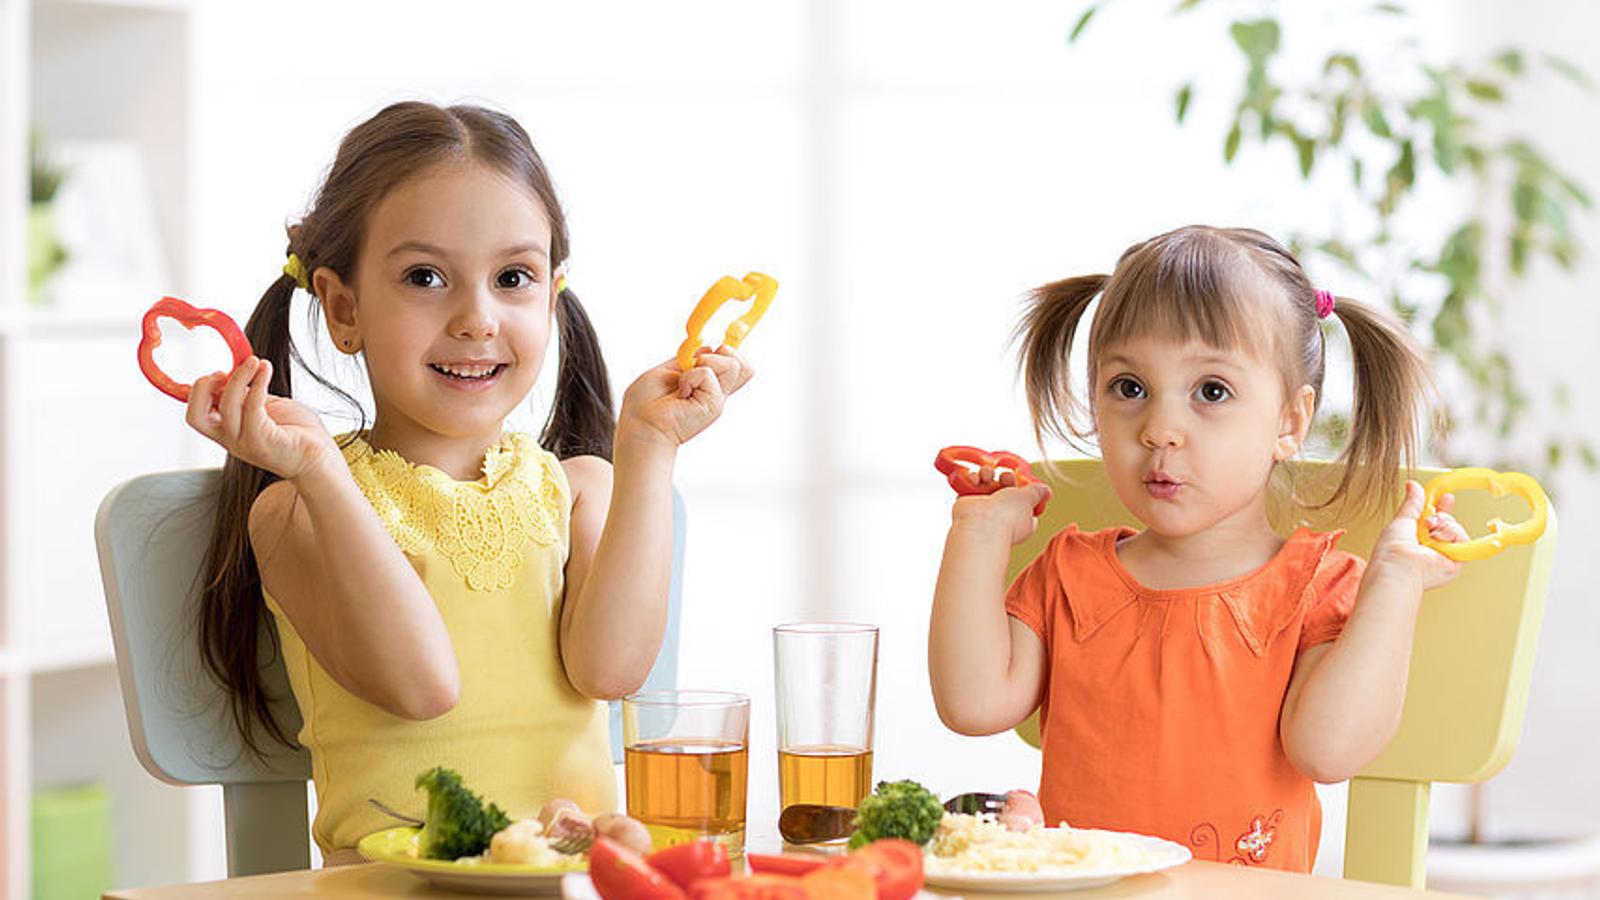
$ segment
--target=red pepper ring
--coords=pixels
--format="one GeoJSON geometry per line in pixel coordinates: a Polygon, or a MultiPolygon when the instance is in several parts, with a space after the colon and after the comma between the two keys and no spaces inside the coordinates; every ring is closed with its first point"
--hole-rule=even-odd
{"type": "MultiPolygon", "coordinates": [[[[935,458],[935,468],[947,476],[947,480],[959,496],[984,495],[993,493],[1005,487],[999,480],[987,485],[975,483],[971,477],[973,468],[1007,469],[1013,474],[1016,488],[1039,482],[1032,472],[1030,464],[1014,453],[1007,451],[988,452],[972,446],[956,445],[941,449],[935,458]]],[[[1042,514],[1048,500],[1042,500],[1034,507],[1033,515],[1037,517],[1042,514]]]]}
{"type": "Polygon", "coordinates": [[[161,369],[154,360],[154,351],[161,344],[160,318],[169,318],[191,330],[198,326],[210,327],[220,335],[229,347],[235,368],[251,357],[253,353],[250,343],[235,321],[221,310],[197,308],[182,300],[172,297],[163,297],[150,307],[142,318],[142,336],[138,349],[139,368],[152,385],[164,393],[184,403],[188,402],[193,385],[177,382],[161,369]]]}

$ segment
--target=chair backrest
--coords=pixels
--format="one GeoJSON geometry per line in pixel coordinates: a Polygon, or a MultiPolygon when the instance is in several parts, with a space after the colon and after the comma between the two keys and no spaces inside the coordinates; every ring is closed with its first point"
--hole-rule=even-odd
{"type": "MultiPolygon", "coordinates": [[[[1434,781],[1481,782],[1493,776],[1508,763],[1521,733],[1535,650],[1556,545],[1556,516],[1552,508],[1544,535],[1532,545],[1512,547],[1490,560],[1471,563],[1452,584],[1425,595],[1418,617],[1401,725],[1385,752],[1350,783],[1344,877],[1422,888],[1424,880],[1429,785],[1434,781]]],[[[1052,535],[1073,521],[1085,529],[1138,524],[1116,498],[1099,460],[1084,459],[1035,464],[1035,471],[1055,492],[1034,536],[1012,550],[1007,582],[1040,553],[1052,535]]],[[[1384,510],[1359,520],[1311,520],[1311,527],[1346,529],[1340,548],[1366,558],[1393,511],[1384,510]]],[[[1469,531],[1479,535],[1491,514],[1514,520],[1525,515],[1517,501],[1493,500],[1480,491],[1460,495],[1455,513],[1469,531]]],[[[1323,484],[1332,470],[1328,462],[1291,463],[1290,475],[1298,483],[1323,484]]],[[[1016,728],[1025,741],[1039,746],[1037,714],[1016,728]]],[[[1420,470],[1413,476],[1425,481],[1440,470],[1420,470]]]]}
{"type": "MultiPolygon", "coordinates": [[[[304,748],[284,748],[267,742],[265,758],[256,757],[245,749],[230,717],[225,693],[205,671],[200,657],[196,615],[203,561],[214,523],[218,469],[202,469],[139,475],[113,489],[102,502],[95,522],[95,535],[130,737],[136,757],[151,775],[174,785],[218,784],[223,786],[229,877],[305,868],[310,864],[306,781],[310,776],[310,759],[304,748]]],[[[676,684],[685,511],[681,496],[673,490],[674,543],[668,633],[647,685],[668,689],[676,684]]],[[[292,736],[302,724],[281,662],[263,637],[263,678],[274,700],[274,712],[292,736]]],[[[612,709],[613,761],[621,761],[619,711],[612,709]]]]}

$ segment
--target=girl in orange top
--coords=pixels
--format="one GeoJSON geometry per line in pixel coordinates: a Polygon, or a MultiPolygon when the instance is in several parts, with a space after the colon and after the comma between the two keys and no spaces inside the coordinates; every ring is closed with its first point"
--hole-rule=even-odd
{"type": "MultiPolygon", "coordinates": [[[[1460,566],[1416,541],[1423,489],[1412,481],[1367,563],[1335,548],[1340,534],[1297,530],[1285,540],[1268,525],[1269,481],[1278,465],[1300,451],[1322,396],[1325,351],[1321,320],[1335,312],[1349,336],[1355,372],[1354,409],[1336,488],[1320,503],[1392,503],[1394,473],[1414,459],[1428,375],[1424,361],[1401,325],[1372,307],[1315,290],[1297,261],[1278,243],[1257,231],[1192,226],[1153,238],[1126,250],[1112,274],[1065,279],[1038,288],[1020,332],[1029,401],[1038,437],[1095,438],[1117,497],[1146,528],[1082,532],[1070,525],[1007,589],[1003,580],[1011,547],[1034,532],[1033,508],[1049,489],[1031,484],[956,500],[934,599],[929,642],[931,684],[941,719],[959,733],[979,735],[1008,730],[1039,709],[1043,743],[1042,805],[1049,822],[1154,834],[1188,845],[1198,858],[1308,872],[1315,858],[1321,813],[1312,782],[1344,781],[1381,753],[1400,721],[1414,623],[1422,592],[1452,580],[1460,566]],[[1098,297],[1087,346],[1087,397],[1076,394],[1069,356],[1077,330],[1098,297]]],[[[1465,539],[1444,497],[1429,530],[1444,541],[1465,539]]]]}

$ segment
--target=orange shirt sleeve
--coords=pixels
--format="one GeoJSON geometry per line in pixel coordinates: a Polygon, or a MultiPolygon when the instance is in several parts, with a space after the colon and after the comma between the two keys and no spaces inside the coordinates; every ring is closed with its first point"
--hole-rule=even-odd
{"type": "Polygon", "coordinates": [[[1312,604],[1304,619],[1298,646],[1299,650],[1334,640],[1340,635],[1356,600],[1365,566],[1361,558],[1345,552],[1334,550],[1327,553],[1314,575],[1309,589],[1312,595],[1312,604]]]}

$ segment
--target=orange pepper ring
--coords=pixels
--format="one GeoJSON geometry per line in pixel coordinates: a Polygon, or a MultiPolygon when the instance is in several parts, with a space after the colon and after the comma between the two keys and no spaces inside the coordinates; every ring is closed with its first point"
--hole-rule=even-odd
{"type": "Polygon", "coordinates": [[[680,346],[677,356],[681,371],[693,368],[698,351],[702,345],[701,332],[714,313],[723,305],[731,300],[753,300],[751,309],[728,326],[723,342],[726,346],[737,347],[762,317],[774,298],[778,287],[776,280],[762,273],[750,272],[741,281],[730,276],[721,277],[703,296],[691,313],[686,324],[686,338],[680,346]]]}
{"type": "Polygon", "coordinates": [[[1430,480],[1425,489],[1424,508],[1418,524],[1418,542],[1458,562],[1474,561],[1492,557],[1509,545],[1533,543],[1545,532],[1548,516],[1548,499],[1541,487],[1532,477],[1520,472],[1498,472],[1492,469],[1467,467],[1445,472],[1430,480]],[[1488,535],[1461,542],[1446,542],[1433,539],[1427,527],[1427,519],[1435,514],[1438,495],[1454,490],[1483,490],[1495,497],[1512,495],[1520,497],[1529,504],[1531,511],[1528,519],[1510,525],[1496,516],[1488,521],[1488,535]]]}

